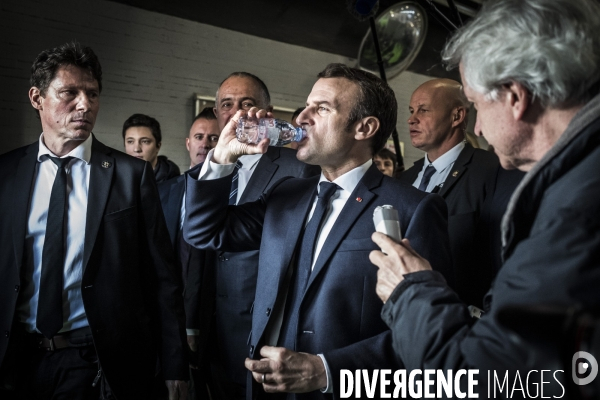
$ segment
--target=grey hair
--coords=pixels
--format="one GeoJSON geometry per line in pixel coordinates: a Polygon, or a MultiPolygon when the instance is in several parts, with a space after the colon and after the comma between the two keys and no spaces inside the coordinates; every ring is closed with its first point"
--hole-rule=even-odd
{"type": "Polygon", "coordinates": [[[446,45],[442,57],[449,69],[462,63],[466,83],[474,90],[485,95],[487,100],[498,99],[498,95],[504,85],[511,82],[518,82],[527,88],[534,99],[538,99],[543,107],[559,108],[584,103],[594,95],[593,91],[600,78],[600,4],[595,0],[491,0],[485,2],[479,15],[455,34],[446,45]]]}

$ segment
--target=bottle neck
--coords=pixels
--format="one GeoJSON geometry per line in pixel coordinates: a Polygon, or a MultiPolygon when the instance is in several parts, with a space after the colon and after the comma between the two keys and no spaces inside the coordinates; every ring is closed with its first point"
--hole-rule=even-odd
{"type": "Polygon", "coordinates": [[[306,132],[304,128],[300,127],[294,127],[296,132],[294,137],[293,141],[297,142],[301,141],[305,136],[306,138],[306,132]]]}

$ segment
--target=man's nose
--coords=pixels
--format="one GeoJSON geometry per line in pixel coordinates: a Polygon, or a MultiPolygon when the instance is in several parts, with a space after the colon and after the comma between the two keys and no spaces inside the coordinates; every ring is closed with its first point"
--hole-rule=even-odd
{"type": "Polygon", "coordinates": [[[77,110],[80,111],[86,112],[90,110],[91,106],[91,101],[88,95],[84,93],[80,93],[77,99],[77,110]]]}
{"type": "Polygon", "coordinates": [[[310,124],[311,119],[310,116],[310,107],[306,107],[297,117],[295,122],[300,125],[306,124],[310,124]]]}

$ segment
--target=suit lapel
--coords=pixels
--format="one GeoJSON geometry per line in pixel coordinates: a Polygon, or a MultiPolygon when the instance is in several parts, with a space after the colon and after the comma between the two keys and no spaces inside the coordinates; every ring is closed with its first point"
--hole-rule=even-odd
{"type": "Polygon", "coordinates": [[[182,174],[169,186],[168,200],[164,210],[163,210],[168,227],[170,238],[172,243],[175,244],[177,235],[179,230],[180,217],[181,211],[181,203],[185,190],[185,182],[186,174],[182,174]]]}
{"type": "Polygon", "coordinates": [[[283,267],[279,270],[285,273],[292,260],[292,257],[296,249],[299,240],[302,234],[306,219],[317,193],[317,184],[320,177],[316,176],[311,178],[304,193],[300,196],[296,206],[290,205],[290,210],[293,209],[296,211],[282,214],[282,225],[287,227],[287,233],[284,243],[283,258],[279,264],[283,267]]]}
{"type": "Polygon", "coordinates": [[[39,143],[28,146],[19,162],[14,179],[15,185],[14,192],[12,213],[13,219],[12,223],[15,258],[18,270],[20,270],[23,258],[23,251],[28,220],[29,209],[32,187],[36,165],[39,143]]]}
{"type": "Polygon", "coordinates": [[[409,185],[412,185],[416,179],[417,179],[418,175],[422,169],[424,162],[424,157],[423,159],[417,160],[413,165],[413,166],[401,174],[399,179],[400,181],[409,185]]]}
{"type": "Polygon", "coordinates": [[[331,230],[320,252],[308,282],[307,291],[313,282],[329,260],[339,245],[358,218],[370,205],[376,196],[371,190],[381,184],[383,176],[373,164],[363,177],[351,194],[331,230]]]}
{"type": "Polygon", "coordinates": [[[458,180],[463,176],[465,172],[468,168],[468,164],[470,164],[471,159],[474,152],[474,148],[470,144],[466,143],[464,148],[459,155],[455,162],[442,187],[438,193],[441,196],[445,198],[448,193],[458,180]]]}
{"type": "Polygon", "coordinates": [[[114,157],[109,156],[110,149],[105,146],[93,137],[92,150],[92,154],[90,162],[90,178],[89,183],[87,212],[83,259],[83,272],[85,272],[89,259],[95,243],[98,232],[103,216],[111,186],[115,165],[114,157]]]}
{"type": "Polygon", "coordinates": [[[279,149],[274,147],[270,147],[267,152],[260,159],[243,193],[239,200],[238,204],[242,204],[249,201],[253,201],[259,198],[266,189],[269,183],[276,172],[279,166],[273,162],[273,161],[279,157],[279,149]]]}

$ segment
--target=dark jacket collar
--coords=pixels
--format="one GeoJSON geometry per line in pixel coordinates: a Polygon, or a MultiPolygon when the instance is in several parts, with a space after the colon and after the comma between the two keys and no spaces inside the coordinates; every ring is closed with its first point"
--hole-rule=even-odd
{"type": "Polygon", "coordinates": [[[507,256],[515,235],[515,223],[519,223],[520,232],[528,232],[528,227],[522,224],[528,224],[530,228],[537,213],[536,212],[547,188],[555,182],[584,158],[588,154],[596,149],[600,144],[600,94],[597,95],[580,110],[571,121],[565,131],[550,150],[542,158],[524,177],[515,190],[508,205],[502,221],[502,236],[503,256],[507,256]]]}

